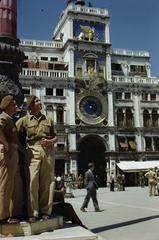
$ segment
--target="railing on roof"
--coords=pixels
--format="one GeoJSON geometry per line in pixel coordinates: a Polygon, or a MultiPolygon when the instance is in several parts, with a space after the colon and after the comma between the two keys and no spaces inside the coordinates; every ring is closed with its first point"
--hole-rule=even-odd
{"type": "Polygon", "coordinates": [[[109,13],[107,9],[103,9],[90,7],[84,6],[80,6],[72,4],[69,4],[66,9],[65,12],[64,10],[61,16],[61,19],[60,20],[56,26],[55,31],[54,29],[54,33],[56,33],[58,31],[59,27],[62,23],[66,17],[68,13],[69,12],[82,13],[80,14],[85,13],[91,15],[93,15],[105,17],[109,17],[109,13]]]}
{"type": "Polygon", "coordinates": [[[150,55],[148,51],[136,50],[122,49],[112,49],[112,54],[117,55],[133,56],[140,57],[150,57],[150,55]]]}
{"type": "Polygon", "coordinates": [[[21,73],[20,74],[21,76],[25,76],[32,77],[30,76],[41,77],[56,78],[68,78],[68,71],[54,70],[45,70],[35,69],[27,68],[23,68],[21,73]]]}
{"type": "Polygon", "coordinates": [[[59,41],[46,41],[38,40],[24,39],[20,39],[20,45],[23,46],[35,47],[33,46],[37,47],[41,47],[54,48],[61,48],[63,47],[63,43],[59,41]]]}
{"type": "Polygon", "coordinates": [[[117,82],[133,83],[146,84],[159,84],[159,78],[153,77],[148,77],[132,76],[134,77],[128,76],[112,76],[112,81],[117,82]]]}

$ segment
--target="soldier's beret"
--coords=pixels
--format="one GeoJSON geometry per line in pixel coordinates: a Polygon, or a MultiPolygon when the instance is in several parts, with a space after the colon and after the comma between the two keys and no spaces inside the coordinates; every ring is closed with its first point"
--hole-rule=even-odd
{"type": "Polygon", "coordinates": [[[27,103],[26,101],[27,107],[29,109],[31,104],[32,104],[36,97],[35,95],[31,95],[31,96],[27,98],[27,103]]]}
{"type": "Polygon", "coordinates": [[[0,104],[0,109],[3,110],[7,108],[12,101],[14,101],[14,97],[12,95],[8,95],[4,97],[3,97],[0,104]]]}

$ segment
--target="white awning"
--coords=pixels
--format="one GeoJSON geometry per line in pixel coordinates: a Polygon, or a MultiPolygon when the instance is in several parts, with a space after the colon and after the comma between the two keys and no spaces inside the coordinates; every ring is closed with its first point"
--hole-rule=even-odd
{"type": "Polygon", "coordinates": [[[159,161],[137,161],[139,162],[135,161],[122,161],[119,163],[117,163],[117,165],[122,171],[127,172],[138,172],[142,170],[142,171],[146,171],[151,168],[158,167],[159,169],[159,161]]]}

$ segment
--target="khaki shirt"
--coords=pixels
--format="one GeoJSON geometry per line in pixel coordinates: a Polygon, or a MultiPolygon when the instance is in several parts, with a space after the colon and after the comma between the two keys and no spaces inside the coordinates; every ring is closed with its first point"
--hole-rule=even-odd
{"type": "Polygon", "coordinates": [[[16,124],[17,126],[18,133],[24,133],[26,136],[26,140],[27,142],[34,141],[38,141],[42,139],[42,138],[51,139],[55,137],[56,135],[54,128],[53,119],[48,116],[46,116],[42,114],[41,115],[38,119],[33,115],[29,114],[27,114],[27,115],[19,119],[16,124]]]}
{"type": "MultiPolygon", "coordinates": [[[[17,133],[17,129],[15,124],[12,118],[13,117],[10,117],[7,113],[3,112],[0,115],[0,131],[2,135],[1,137],[0,135],[0,141],[2,137],[3,138],[4,135],[4,137],[7,142],[7,143],[11,143],[19,145],[19,142],[17,133]]],[[[2,143],[3,143],[3,139],[2,139],[2,143]]]]}
{"type": "Polygon", "coordinates": [[[149,183],[155,183],[157,179],[156,177],[156,173],[152,170],[151,170],[145,174],[145,177],[148,178],[149,183]]]}

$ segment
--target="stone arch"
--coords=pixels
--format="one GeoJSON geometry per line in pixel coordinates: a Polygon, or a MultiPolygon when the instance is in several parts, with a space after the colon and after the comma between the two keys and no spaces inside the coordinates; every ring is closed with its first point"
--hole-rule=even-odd
{"type": "Polygon", "coordinates": [[[58,108],[56,110],[57,118],[57,123],[59,124],[63,124],[64,122],[64,107],[60,105],[56,107],[58,108]]]}
{"type": "Polygon", "coordinates": [[[88,168],[88,163],[90,162],[94,162],[96,166],[95,173],[98,177],[99,181],[99,186],[106,186],[106,165],[105,154],[107,147],[105,139],[95,134],[90,134],[86,136],[82,138],[81,138],[78,144],[78,149],[79,153],[77,161],[78,161],[78,174],[84,174],[88,168]]]}
{"type": "Polygon", "coordinates": [[[53,117],[53,106],[51,105],[47,105],[46,108],[46,115],[51,115],[49,116],[53,117]]]}

